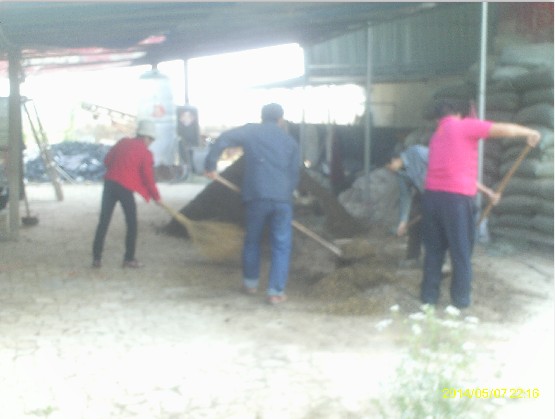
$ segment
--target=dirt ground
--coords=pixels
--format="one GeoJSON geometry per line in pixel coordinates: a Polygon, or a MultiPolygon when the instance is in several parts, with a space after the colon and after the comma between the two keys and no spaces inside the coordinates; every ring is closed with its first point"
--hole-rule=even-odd
{"type": "MultiPolygon", "coordinates": [[[[216,263],[206,258],[192,241],[167,234],[164,229],[170,218],[161,208],[138,199],[139,229],[137,256],[146,266],[138,271],[122,270],[124,222],[120,209],[116,210],[107,238],[102,270],[91,270],[91,245],[100,205],[101,184],[64,185],[65,201],[57,202],[51,184],[32,184],[27,187],[32,215],[39,218],[39,225],[22,228],[18,242],[0,241],[1,254],[0,279],[4,297],[0,298],[0,320],[34,309],[40,319],[40,309],[26,307],[22,293],[42,289],[57,313],[67,310],[67,299],[82,299],[86,305],[108,308],[117,317],[119,305],[135,308],[142,313],[143,331],[126,343],[130,332],[123,323],[115,326],[119,348],[140,345],[141,340],[162,330],[173,343],[182,337],[217,350],[218,345],[244,345],[257,359],[246,360],[231,353],[211,366],[206,364],[201,373],[212,378],[212,401],[191,407],[188,414],[167,407],[153,411],[149,400],[141,412],[103,410],[105,418],[149,417],[170,418],[222,417],[261,418],[351,418],[374,417],[366,407],[369,399],[386,397],[379,393],[380,383],[390,377],[403,348],[398,331],[378,332],[374,325],[390,316],[389,308],[397,303],[405,315],[419,310],[418,292],[421,273],[419,269],[401,269],[397,266],[404,253],[405,241],[375,233],[360,238],[372,250],[360,260],[343,261],[319,244],[296,232],[287,303],[276,308],[265,304],[263,291],[253,297],[240,294],[240,253],[230,261],[216,263]],[[230,401],[230,388],[220,390],[215,383],[228,378],[230,373],[260,382],[231,391],[238,400],[230,401]],[[155,316],[167,316],[168,323],[155,328],[141,303],[157,305],[155,316]],[[285,375],[276,378],[276,365],[282,367],[285,375]],[[185,338],[178,325],[189,328],[185,338]],[[267,371],[256,379],[254,371],[267,371]],[[175,319],[171,313],[182,313],[183,317],[175,319]],[[50,295],[54,286],[60,294],[50,295]],[[119,295],[113,301],[110,291],[119,295]],[[274,356],[280,350],[284,358],[274,356]],[[220,399],[226,399],[224,411],[220,399]],[[83,285],[82,295],[77,287],[83,285]]],[[[496,382],[508,387],[540,388],[540,399],[511,401],[498,408],[497,417],[553,418],[554,370],[553,250],[522,247],[509,242],[478,244],[474,257],[473,306],[464,313],[481,319],[477,339],[505,369],[496,382]]],[[[203,179],[192,183],[161,183],[160,189],[163,200],[175,209],[181,208],[205,187],[203,179]]],[[[12,413],[18,409],[15,403],[24,403],[27,414],[10,418],[37,417],[47,403],[34,403],[32,397],[14,393],[25,385],[14,386],[7,378],[0,380],[0,389],[12,391],[12,413]]],[[[18,340],[19,319],[1,325],[3,354],[18,340]]],[[[94,390],[90,392],[79,417],[93,417],[102,404],[94,390]]],[[[326,237],[318,217],[305,215],[296,219],[326,237]]],[[[64,418],[68,410],[61,397],[46,418],[64,418]]],[[[445,276],[439,310],[448,305],[449,275],[445,276]]],[[[268,251],[265,247],[263,273],[268,269],[268,251]]],[[[71,308],[80,306],[73,300],[71,308]]]]}

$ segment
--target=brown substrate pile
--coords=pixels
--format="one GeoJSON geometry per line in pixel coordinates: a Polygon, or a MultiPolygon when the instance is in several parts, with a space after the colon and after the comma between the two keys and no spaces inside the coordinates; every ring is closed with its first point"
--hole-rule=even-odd
{"type": "MultiPolygon", "coordinates": [[[[240,194],[217,182],[210,182],[195,198],[179,211],[191,220],[204,220],[228,222],[244,226],[244,215],[240,194]]],[[[319,201],[321,210],[325,217],[325,229],[334,237],[351,237],[361,231],[362,227],[360,223],[344,210],[342,205],[337,201],[336,197],[310,177],[305,171],[302,170],[298,189],[313,196],[319,201]]],[[[239,159],[222,172],[221,176],[239,186],[242,184],[243,170],[244,166],[243,157],[239,159]]],[[[164,230],[170,234],[185,237],[189,236],[185,228],[175,220],[171,220],[164,230]]]]}
{"type": "Polygon", "coordinates": [[[384,247],[377,243],[372,244],[363,240],[356,240],[341,246],[343,253],[342,261],[336,270],[332,271],[310,285],[307,291],[307,297],[316,301],[318,309],[330,314],[353,315],[368,315],[384,313],[388,313],[390,307],[397,304],[412,310],[418,309],[418,300],[414,298],[417,289],[409,290],[416,285],[406,281],[406,277],[400,276],[397,271],[397,258],[390,256],[384,247]]]}
{"type": "MultiPolygon", "coordinates": [[[[301,291],[307,302],[307,307],[315,311],[334,315],[355,316],[361,315],[387,318],[391,316],[390,308],[395,305],[399,305],[401,314],[406,315],[420,311],[420,289],[422,278],[422,268],[408,269],[399,269],[399,263],[405,252],[406,241],[391,237],[375,235],[370,238],[371,242],[355,241],[350,244],[352,256],[358,253],[361,257],[347,264],[337,265],[304,283],[301,291]],[[362,244],[361,249],[355,248],[362,244]],[[374,252],[369,252],[373,246],[374,252]]],[[[511,276],[511,269],[499,269],[507,264],[503,261],[511,256],[482,254],[473,258],[474,271],[472,289],[472,306],[463,315],[477,317],[480,321],[504,323],[522,319],[522,306],[542,297],[541,293],[528,289],[515,279],[523,277],[526,268],[512,272],[515,280],[500,280],[511,276]]],[[[438,302],[438,312],[442,312],[451,303],[450,299],[451,271],[446,269],[441,285],[440,298],[438,302]]],[[[341,249],[346,250],[348,245],[343,245],[341,249]]],[[[296,268],[302,268],[302,265],[296,264],[296,268]]]]}
{"type": "Polygon", "coordinates": [[[369,243],[367,240],[361,239],[355,239],[343,244],[338,244],[342,252],[341,259],[341,263],[346,263],[363,259],[374,258],[378,251],[377,245],[369,243]]]}
{"type": "MultiPolygon", "coordinates": [[[[240,225],[242,226],[244,222],[243,217],[243,209],[240,195],[217,182],[211,182],[191,201],[179,211],[191,220],[205,220],[227,222],[240,225]]],[[[238,185],[241,184],[243,172],[243,159],[239,159],[222,172],[221,176],[238,185]]],[[[189,237],[189,235],[184,227],[178,222],[172,219],[163,230],[169,234],[184,237],[189,237]]]]}
{"type": "Polygon", "coordinates": [[[332,193],[321,185],[305,171],[302,171],[298,187],[299,191],[310,194],[316,198],[321,206],[321,210],[325,216],[325,228],[335,237],[352,237],[360,233],[363,229],[362,224],[348,213],[343,206],[332,193]]]}

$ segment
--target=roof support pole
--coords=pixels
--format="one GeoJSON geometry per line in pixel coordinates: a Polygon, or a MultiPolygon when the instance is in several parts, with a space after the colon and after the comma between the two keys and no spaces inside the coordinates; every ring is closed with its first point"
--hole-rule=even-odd
{"type": "Polygon", "coordinates": [[[364,182],[363,195],[363,201],[367,203],[370,199],[370,185],[369,178],[371,159],[371,135],[372,123],[371,100],[372,64],[372,35],[370,23],[368,22],[367,26],[366,45],[367,60],[366,61],[366,75],[365,90],[366,96],[364,126],[364,138],[363,175],[367,181],[364,182]]]}
{"type": "Polygon", "coordinates": [[[299,164],[303,168],[305,168],[305,151],[307,147],[307,136],[306,115],[307,93],[307,85],[310,78],[310,66],[311,64],[310,57],[305,46],[302,46],[303,50],[304,68],[303,80],[302,89],[302,118],[299,132],[300,160],[299,164]]]}
{"type": "MultiPolygon", "coordinates": [[[[480,65],[478,89],[478,117],[483,120],[485,116],[486,83],[487,59],[487,51],[488,35],[487,31],[488,25],[488,2],[482,2],[481,15],[481,35],[480,58],[480,65]]],[[[478,173],[478,180],[481,184],[483,181],[483,167],[484,141],[480,139],[479,144],[478,173]]],[[[482,198],[479,192],[476,197],[476,203],[481,210],[482,198]]]]}
{"type": "Polygon", "coordinates": [[[8,174],[9,196],[9,238],[15,240],[19,239],[19,229],[20,221],[19,204],[21,192],[22,174],[22,131],[21,108],[20,86],[21,64],[21,54],[19,49],[11,49],[8,53],[10,90],[8,115],[9,123],[8,136],[9,134],[8,153],[8,174]]]}
{"type": "Polygon", "coordinates": [[[366,74],[366,95],[365,114],[364,147],[364,162],[363,160],[364,175],[368,175],[370,171],[371,153],[371,132],[372,124],[371,101],[372,63],[372,33],[370,23],[367,27],[366,46],[367,53],[366,74]]]}
{"type": "Polygon", "coordinates": [[[189,70],[188,59],[184,59],[183,62],[183,67],[184,73],[183,71],[184,77],[184,104],[187,105],[190,103],[189,94],[189,70]]]}

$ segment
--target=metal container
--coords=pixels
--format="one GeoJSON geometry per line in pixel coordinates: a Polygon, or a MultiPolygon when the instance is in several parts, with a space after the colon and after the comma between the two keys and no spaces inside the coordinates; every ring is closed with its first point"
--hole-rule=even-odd
{"type": "Polygon", "coordinates": [[[171,166],[176,164],[177,154],[176,117],[176,108],[174,104],[169,78],[161,73],[156,68],[147,72],[140,77],[139,84],[139,99],[137,117],[138,120],[149,120],[155,123],[157,132],[157,137],[150,147],[154,157],[154,162],[155,166],[171,166]]]}

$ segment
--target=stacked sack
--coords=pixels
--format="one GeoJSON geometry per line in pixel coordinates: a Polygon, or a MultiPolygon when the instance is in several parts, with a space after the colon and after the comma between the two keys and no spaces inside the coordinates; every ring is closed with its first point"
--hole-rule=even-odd
{"type": "MultiPolygon", "coordinates": [[[[503,50],[492,76],[495,87],[488,97],[488,104],[494,96],[497,87],[511,93],[510,100],[510,109],[504,109],[514,114],[508,120],[538,130],[541,134],[541,143],[531,151],[510,180],[503,194],[502,200],[493,210],[489,220],[490,232],[495,236],[521,240],[532,243],[553,245],[554,155],[553,146],[554,140],[553,123],[554,115],[553,102],[554,98],[553,87],[553,44],[537,44],[533,45],[507,47],[503,50]]],[[[486,145],[497,143],[498,172],[496,176],[499,181],[510,170],[525,146],[522,140],[504,139],[487,141],[486,145]]],[[[486,118],[498,121],[507,120],[492,114],[488,105],[486,110],[486,118]]]]}
{"type": "MultiPolygon", "coordinates": [[[[485,118],[497,122],[513,122],[536,129],[542,134],[541,144],[531,151],[510,180],[499,203],[493,210],[488,221],[489,229],[493,236],[520,240],[532,243],[553,246],[554,184],[553,120],[554,116],[553,105],[554,95],[553,91],[554,73],[553,64],[554,52],[552,43],[532,44],[505,47],[498,57],[489,57],[487,62],[485,118]]],[[[511,168],[526,145],[521,139],[491,139],[484,142],[483,167],[483,183],[495,189],[503,177],[511,168]]],[[[441,98],[476,100],[479,64],[469,69],[466,79],[459,83],[443,87],[434,92],[431,103],[441,98]]],[[[427,145],[429,126],[408,136],[405,142],[404,147],[417,143],[427,145]]],[[[432,119],[431,106],[423,112],[426,119],[432,119]]]]}

